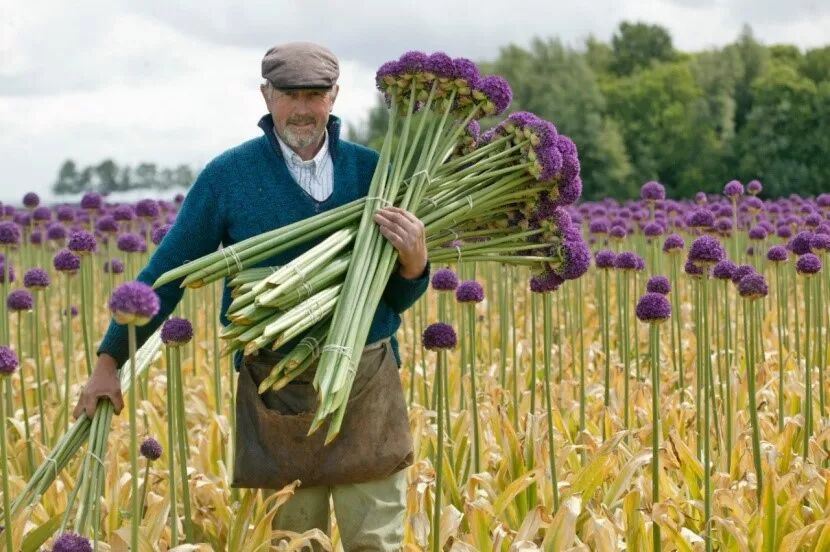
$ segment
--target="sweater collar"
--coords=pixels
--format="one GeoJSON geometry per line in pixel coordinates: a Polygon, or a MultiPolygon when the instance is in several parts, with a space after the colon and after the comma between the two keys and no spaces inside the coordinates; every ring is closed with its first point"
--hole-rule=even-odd
{"type": "MultiPolygon", "coordinates": [[[[341,126],[341,122],[340,118],[334,115],[330,115],[326,126],[328,135],[328,144],[327,142],[328,151],[334,161],[337,157],[339,142],[339,135],[341,126]]],[[[281,149],[274,132],[274,125],[272,117],[270,113],[261,116],[258,124],[272,145],[275,152],[282,158],[284,158],[281,149]]]]}

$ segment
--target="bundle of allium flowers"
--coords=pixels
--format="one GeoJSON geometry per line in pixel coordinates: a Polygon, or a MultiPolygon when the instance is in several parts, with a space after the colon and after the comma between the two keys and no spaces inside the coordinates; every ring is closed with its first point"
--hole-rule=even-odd
{"type": "Polygon", "coordinates": [[[481,135],[477,119],[505,111],[512,96],[506,80],[496,76],[482,76],[473,62],[439,53],[410,52],[380,68],[375,79],[389,106],[388,127],[376,169],[366,198],[238,243],[162,275],[154,287],[182,278],[182,286],[198,287],[232,274],[235,298],[227,313],[232,322],[221,334],[228,342],[226,352],[242,349],[249,354],[267,346],[276,349],[297,336],[310,333],[310,339],[290,353],[260,388],[284,385],[320,356],[314,384],[321,397],[312,432],[330,418],[329,441],[339,430],[357,365],[378,303],[397,260],[397,253],[380,233],[372,218],[375,211],[390,204],[414,212],[425,224],[430,259],[434,262],[487,261],[536,266],[540,272],[561,280],[577,278],[588,269],[590,252],[563,207],[574,202],[581,193],[580,167],[575,144],[557,132],[553,124],[527,112],[516,113],[481,135]],[[284,266],[252,268],[289,249],[324,236],[325,240],[284,266]]]}

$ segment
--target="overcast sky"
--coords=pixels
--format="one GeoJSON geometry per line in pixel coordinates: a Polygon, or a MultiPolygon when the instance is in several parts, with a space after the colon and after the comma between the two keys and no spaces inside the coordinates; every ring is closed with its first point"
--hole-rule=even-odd
{"type": "Polygon", "coordinates": [[[258,90],[261,55],[273,44],[295,40],[317,41],[333,49],[341,60],[341,92],[334,111],[348,123],[359,124],[374,101],[373,74],[378,64],[409,49],[438,50],[476,60],[491,59],[505,43],[527,44],[533,36],[556,36],[577,47],[591,34],[608,41],[621,20],[640,20],[668,27],[677,48],[692,52],[733,42],[745,22],[751,25],[756,37],[764,43],[790,43],[805,48],[827,45],[830,27],[830,0],[595,0],[591,2],[562,2],[550,0],[396,1],[239,0],[161,1],[94,0],[90,1],[0,0],[0,201],[19,203],[24,191],[35,190],[48,200],[51,184],[63,159],[71,158],[82,165],[110,158],[123,165],[147,160],[166,166],[184,163],[201,166],[227,148],[258,135],[257,120],[266,111],[258,90]]]}

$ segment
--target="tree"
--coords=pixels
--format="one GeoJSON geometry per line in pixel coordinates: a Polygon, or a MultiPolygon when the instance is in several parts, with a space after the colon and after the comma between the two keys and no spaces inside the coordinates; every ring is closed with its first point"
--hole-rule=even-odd
{"type": "Polygon", "coordinates": [[[119,169],[112,159],[108,159],[98,164],[94,169],[94,173],[96,181],[96,185],[95,188],[101,193],[106,194],[117,190],[118,186],[117,178],[118,180],[119,169]]]}
{"type": "Polygon", "coordinates": [[[620,25],[619,29],[612,37],[612,53],[611,67],[619,76],[626,76],[638,69],[648,67],[654,62],[669,61],[673,59],[675,55],[670,34],[667,29],[658,25],[652,25],[640,22],[632,23],[623,21],[620,25]]]}
{"type": "Polygon", "coordinates": [[[79,186],[79,177],[75,162],[68,158],[61,166],[58,173],[58,177],[56,181],[53,185],[53,192],[57,194],[71,194],[78,193],[81,189],[79,186]]]}
{"type": "Polygon", "coordinates": [[[825,81],[830,81],[830,46],[824,46],[826,47],[809,50],[804,54],[801,64],[801,70],[802,74],[811,79],[814,83],[818,84],[825,81]]]}

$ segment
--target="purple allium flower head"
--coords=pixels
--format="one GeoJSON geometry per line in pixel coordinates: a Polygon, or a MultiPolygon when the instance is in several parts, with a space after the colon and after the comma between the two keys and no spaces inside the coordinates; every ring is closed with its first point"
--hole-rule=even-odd
{"type": "Polygon", "coordinates": [[[811,253],[808,253],[801,256],[796,263],[796,271],[800,274],[809,276],[817,273],[822,269],[822,263],[818,256],[811,253]]]}
{"type": "Polygon", "coordinates": [[[422,341],[425,348],[429,350],[452,349],[456,347],[457,343],[457,336],[452,326],[445,323],[438,322],[430,325],[424,330],[422,337],[422,341]]]}
{"type": "Polygon", "coordinates": [[[87,210],[100,210],[103,204],[103,200],[102,196],[98,193],[94,192],[86,192],[82,197],[80,203],[80,208],[87,210]]]}
{"type": "Polygon", "coordinates": [[[43,235],[41,231],[39,230],[35,230],[30,234],[29,239],[30,243],[35,245],[39,245],[42,244],[43,239],[43,235]]]}
{"type": "Polygon", "coordinates": [[[691,244],[688,257],[696,264],[701,265],[712,265],[720,261],[725,257],[725,251],[722,245],[718,239],[711,236],[700,236],[691,244]]]}
{"type": "Polygon", "coordinates": [[[616,255],[613,251],[605,249],[598,251],[595,255],[595,263],[597,268],[602,269],[609,269],[615,267],[615,261],[616,255]]]}
{"type": "Polygon", "coordinates": [[[63,249],[56,253],[53,259],[53,265],[56,270],[69,274],[73,274],[80,269],[80,258],[68,249],[63,249]]]}
{"type": "Polygon", "coordinates": [[[812,236],[811,242],[811,249],[814,251],[821,251],[826,252],[830,251],[830,235],[817,233],[812,236]]]}
{"type": "Polygon", "coordinates": [[[6,299],[6,304],[9,310],[15,312],[32,310],[33,306],[33,298],[30,292],[25,289],[15,289],[9,293],[6,299]]]}
{"type": "Polygon", "coordinates": [[[399,60],[400,67],[403,72],[410,73],[415,73],[423,70],[428,57],[424,52],[418,51],[408,51],[400,56],[399,60]]]}
{"type": "Polygon", "coordinates": [[[72,251],[81,254],[86,254],[94,252],[96,249],[97,243],[93,234],[84,230],[77,231],[73,231],[70,235],[67,247],[72,251]]]}
{"type": "Polygon", "coordinates": [[[166,345],[177,346],[182,345],[190,342],[193,336],[193,328],[191,323],[187,319],[175,317],[171,317],[163,324],[161,332],[161,339],[166,345]]]}
{"type": "Polygon", "coordinates": [[[607,220],[603,219],[599,219],[591,222],[589,226],[589,232],[592,234],[607,234],[608,230],[608,224],[607,220]]]}
{"type": "Polygon", "coordinates": [[[50,208],[43,206],[34,209],[32,215],[34,220],[40,222],[44,222],[52,220],[52,212],[50,208]]]}
{"type": "Polygon", "coordinates": [[[116,322],[120,324],[132,324],[139,326],[146,324],[158,313],[160,305],[158,296],[150,286],[138,281],[130,281],[119,285],[113,292],[109,302],[110,309],[116,322]]]}
{"type": "Polygon", "coordinates": [[[153,461],[157,460],[161,457],[163,450],[161,444],[155,439],[151,437],[146,437],[140,446],[140,454],[148,460],[153,461]]]}
{"type": "Polygon", "coordinates": [[[63,224],[57,222],[50,224],[47,228],[47,240],[54,241],[65,240],[67,233],[66,229],[63,224]]]}
{"type": "Polygon", "coordinates": [[[747,185],[747,190],[749,194],[756,195],[762,191],[763,187],[760,181],[756,180],[751,180],[747,185]]]}
{"type": "Polygon", "coordinates": [[[26,208],[32,209],[36,208],[40,203],[40,198],[35,192],[29,192],[24,195],[23,199],[23,203],[26,208]]]}
{"type": "Polygon", "coordinates": [[[159,205],[157,201],[153,199],[143,199],[138,201],[135,208],[136,215],[145,218],[154,218],[159,215],[160,211],[159,205]]]}
{"type": "Polygon", "coordinates": [[[647,292],[659,293],[665,295],[671,292],[671,286],[670,282],[667,277],[660,275],[651,277],[647,282],[646,287],[647,292]]]}
{"type": "Polygon", "coordinates": [[[32,220],[31,213],[27,212],[20,211],[15,213],[14,220],[19,226],[26,227],[30,226],[32,220]]]}
{"type": "Polygon", "coordinates": [[[120,274],[124,272],[125,266],[121,260],[117,258],[114,258],[110,261],[106,261],[104,264],[103,269],[105,273],[110,273],[110,266],[112,269],[112,274],[120,274]]]}
{"type": "Polygon", "coordinates": [[[165,224],[158,227],[153,230],[151,238],[155,245],[159,245],[163,239],[172,227],[173,226],[169,224],[165,224]]]}
{"type": "Polygon", "coordinates": [[[742,278],[750,274],[756,273],[753,266],[745,264],[742,265],[738,265],[733,272],[732,279],[731,277],[733,283],[738,284],[742,278]]]}
{"type": "Polygon", "coordinates": [[[134,208],[130,205],[126,204],[116,206],[113,210],[112,213],[113,218],[117,221],[129,221],[135,219],[135,212],[134,208]]]}
{"type": "Polygon", "coordinates": [[[75,219],[75,211],[72,207],[65,205],[61,205],[56,208],[56,217],[58,221],[65,222],[73,222],[75,219]]]}
{"type": "Polygon", "coordinates": [[[671,253],[680,252],[684,248],[685,244],[684,240],[680,235],[676,234],[672,234],[667,236],[664,242],[663,247],[663,251],[667,253],[671,253]]]}
{"type": "Polygon", "coordinates": [[[23,281],[25,288],[34,288],[35,290],[44,289],[50,285],[50,277],[47,271],[42,268],[35,267],[28,270],[24,273],[23,281]]]}
{"type": "Polygon", "coordinates": [[[492,104],[492,107],[485,108],[485,112],[489,115],[498,115],[505,111],[512,101],[512,91],[506,79],[496,75],[489,75],[480,79],[477,85],[478,90],[488,99],[488,104],[492,104]]]}
{"type": "Polygon", "coordinates": [[[732,180],[725,185],[723,191],[724,195],[733,199],[736,199],[744,194],[744,188],[742,184],[737,180],[732,180]]]}
{"type": "Polygon", "coordinates": [[[613,225],[609,231],[609,236],[616,239],[623,239],[627,234],[626,228],[620,225],[613,225]]]}
{"type": "Polygon", "coordinates": [[[776,229],[776,235],[780,238],[784,239],[788,239],[792,237],[792,230],[789,226],[785,225],[779,225],[776,229]]]}
{"type": "Polygon", "coordinates": [[[648,292],[641,297],[636,306],[635,312],[638,319],[643,322],[652,323],[657,323],[662,322],[670,318],[671,314],[671,304],[663,293],[648,292]]]}
{"type": "Polygon", "coordinates": [[[646,224],[643,230],[644,235],[651,238],[658,237],[663,234],[663,228],[659,223],[655,222],[651,222],[646,224]]]}
{"type": "Polygon", "coordinates": [[[19,365],[19,361],[17,355],[13,350],[6,346],[0,346],[0,376],[5,375],[9,375],[15,372],[19,365]]]}
{"type": "Polygon", "coordinates": [[[0,245],[18,245],[21,240],[21,234],[20,227],[14,221],[2,221],[0,224],[0,245]]]}
{"type": "Polygon", "coordinates": [[[741,278],[737,285],[738,291],[741,297],[748,299],[756,299],[764,297],[768,294],[768,285],[763,275],[753,272],[741,278]]]}
{"type": "Polygon", "coordinates": [[[690,259],[687,260],[684,265],[684,271],[687,275],[695,277],[700,277],[705,276],[706,272],[704,268],[698,265],[690,259]]]}
{"type": "Polygon", "coordinates": [[[92,552],[93,549],[88,539],[80,535],[73,533],[63,533],[55,542],[53,546],[52,552],[92,552]]]}
{"type": "Polygon", "coordinates": [[[712,272],[713,277],[717,279],[726,280],[731,280],[732,277],[737,267],[733,262],[727,259],[724,259],[714,265],[712,272]]]}
{"type": "MultiPolygon", "coordinates": [[[[452,78],[454,67],[452,58],[443,52],[436,52],[429,55],[427,59],[424,63],[424,70],[437,76],[437,77],[452,78]]],[[[387,69],[395,69],[395,67],[391,66],[387,69]]]]}
{"type": "Polygon", "coordinates": [[[762,201],[758,198],[753,196],[754,197],[749,197],[745,200],[743,205],[747,210],[752,211],[758,211],[762,210],[764,206],[762,201]]]}
{"type": "MultiPolygon", "coordinates": [[[[481,76],[478,67],[474,62],[467,58],[459,57],[452,60],[453,65],[452,76],[455,79],[466,82],[468,87],[473,88],[478,84],[481,79],[481,76]]],[[[429,57],[425,60],[423,65],[425,69],[429,66],[429,57]]]]}
{"type": "Polygon", "coordinates": [[[714,224],[714,216],[711,211],[704,209],[698,209],[690,214],[686,222],[689,227],[698,228],[711,228],[714,224]]]}
{"type": "Polygon", "coordinates": [[[456,298],[458,302],[467,303],[480,302],[484,300],[484,291],[480,283],[475,280],[468,280],[460,283],[456,289],[456,298]]]}
{"type": "Polygon", "coordinates": [[[663,185],[655,181],[650,181],[642,185],[640,192],[641,199],[648,201],[656,201],[665,199],[665,189],[663,185]]]}
{"type": "Polygon", "coordinates": [[[815,233],[819,234],[830,235],[830,223],[823,222],[816,227],[815,232],[815,233]]]}
{"type": "Polygon", "coordinates": [[[749,239],[754,240],[762,240],[766,239],[767,235],[767,231],[763,227],[759,226],[754,226],[756,227],[751,228],[748,233],[749,239]]]}
{"type": "Polygon", "coordinates": [[[440,291],[453,291],[458,287],[459,283],[458,277],[454,271],[448,268],[443,268],[438,270],[433,274],[431,282],[433,289],[440,291]]]}
{"type": "Polygon", "coordinates": [[[780,245],[777,245],[770,248],[767,253],[767,260],[774,262],[784,262],[788,260],[789,254],[786,248],[780,245]]]}
{"type": "MultiPolygon", "coordinates": [[[[560,184],[559,193],[557,200],[557,205],[571,205],[577,201],[581,195],[583,186],[581,177],[578,174],[560,184]]],[[[578,173],[579,169],[577,165],[576,172],[578,173]]],[[[565,170],[563,162],[563,174],[565,170]]],[[[578,165],[578,160],[575,161],[578,165]]]]}
{"type": "Polygon", "coordinates": [[[625,251],[617,255],[614,261],[614,267],[619,270],[637,270],[638,264],[638,260],[637,255],[632,252],[625,251]]]}
{"type": "Polygon", "coordinates": [[[104,215],[98,219],[96,223],[96,228],[99,232],[104,233],[114,233],[118,232],[119,228],[118,223],[112,215],[104,215]]]}
{"type": "Polygon", "coordinates": [[[141,236],[133,233],[125,233],[118,236],[117,246],[120,251],[131,253],[140,252],[146,248],[146,244],[141,236]]]}
{"type": "Polygon", "coordinates": [[[803,255],[811,252],[812,239],[813,235],[811,232],[806,231],[802,231],[792,238],[788,244],[788,248],[797,255],[803,255]]]}
{"type": "Polygon", "coordinates": [[[590,250],[585,242],[579,239],[567,240],[561,244],[564,264],[559,271],[560,276],[566,280],[572,280],[577,279],[586,273],[590,266],[591,256],[590,250]]]}
{"type": "Polygon", "coordinates": [[[531,292],[536,293],[545,293],[555,291],[565,280],[552,270],[545,270],[544,272],[532,276],[529,283],[531,292]]]}
{"type": "Polygon", "coordinates": [[[808,215],[804,218],[805,225],[811,228],[815,228],[819,226],[823,220],[821,216],[817,213],[812,213],[808,215]]]}

